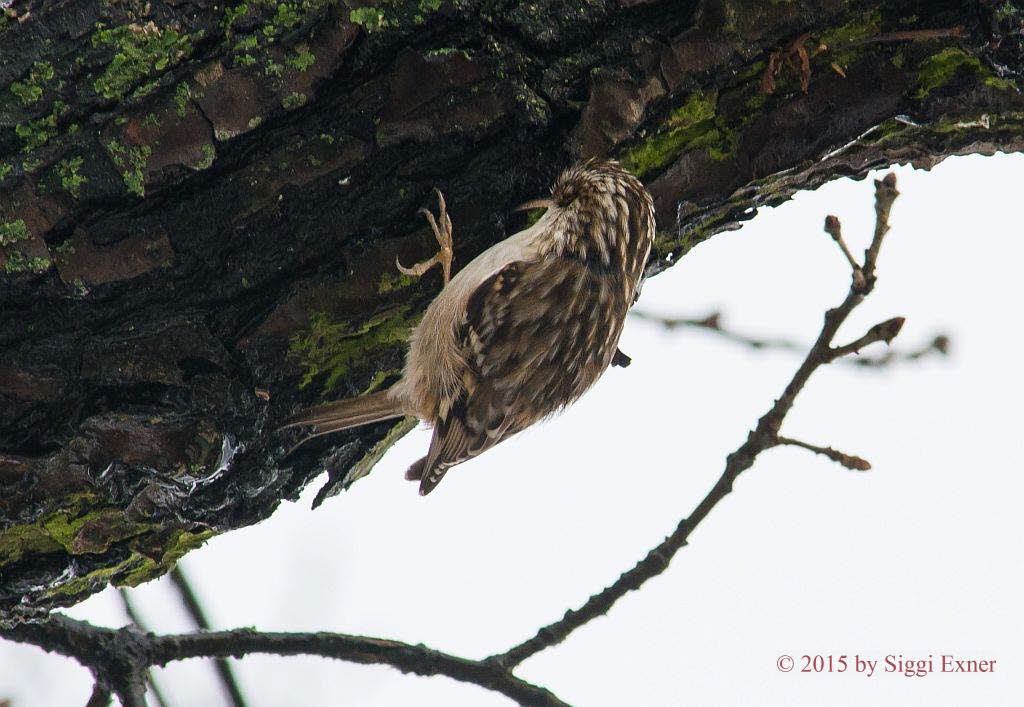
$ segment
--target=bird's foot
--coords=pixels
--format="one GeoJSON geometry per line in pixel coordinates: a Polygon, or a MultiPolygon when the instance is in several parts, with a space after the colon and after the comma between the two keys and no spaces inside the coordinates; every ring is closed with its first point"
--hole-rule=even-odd
{"type": "Polygon", "coordinates": [[[411,267],[405,267],[396,259],[396,266],[403,273],[407,275],[417,277],[421,276],[433,266],[440,263],[442,267],[444,284],[447,285],[450,280],[453,254],[452,223],[447,213],[445,200],[439,189],[435,188],[434,190],[438,197],[439,211],[437,219],[429,210],[424,208],[418,209],[428,221],[440,247],[440,251],[428,260],[418,263],[411,267]]]}

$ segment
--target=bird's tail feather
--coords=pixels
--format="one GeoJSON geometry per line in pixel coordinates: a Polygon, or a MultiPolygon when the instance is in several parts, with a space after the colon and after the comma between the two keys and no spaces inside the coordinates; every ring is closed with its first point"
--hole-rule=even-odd
{"type": "Polygon", "coordinates": [[[314,430],[293,447],[289,453],[305,442],[319,436],[402,416],[405,414],[397,401],[388,396],[387,391],[381,391],[348,399],[307,408],[285,422],[278,430],[301,426],[313,426],[314,430]]]}
{"type": "Polygon", "coordinates": [[[413,463],[406,472],[405,477],[407,480],[420,482],[420,486],[419,491],[420,495],[426,495],[432,491],[440,482],[451,465],[449,464],[438,464],[435,462],[434,467],[430,473],[426,474],[427,469],[426,465],[428,457],[425,456],[413,463]]]}

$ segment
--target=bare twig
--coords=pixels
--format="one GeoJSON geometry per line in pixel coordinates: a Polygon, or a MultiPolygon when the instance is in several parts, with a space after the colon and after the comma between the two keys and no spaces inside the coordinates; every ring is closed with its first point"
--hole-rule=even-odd
{"type": "MultiPolygon", "coordinates": [[[[711,332],[729,341],[757,350],[771,349],[802,353],[806,351],[806,345],[794,340],[779,338],[761,338],[740,333],[725,327],[722,314],[718,311],[702,317],[662,317],[635,309],[629,316],[659,325],[670,331],[683,328],[696,329],[711,332]]],[[[937,334],[927,343],[917,348],[906,351],[891,349],[878,356],[843,357],[841,362],[859,366],[880,368],[900,362],[912,362],[933,354],[948,355],[951,346],[949,336],[945,334],[937,334]]]]}
{"type": "Polygon", "coordinates": [[[657,324],[670,331],[682,328],[693,328],[712,332],[727,340],[759,350],[764,349],[780,349],[797,352],[802,352],[806,350],[806,346],[795,341],[778,338],[761,338],[738,333],[724,327],[722,323],[723,315],[719,312],[713,312],[705,316],[688,318],[682,317],[662,317],[639,310],[632,310],[630,317],[657,324]]]}
{"type": "Polygon", "coordinates": [[[830,447],[823,447],[811,444],[798,440],[779,435],[776,439],[777,445],[787,445],[800,447],[821,455],[823,455],[836,462],[848,469],[858,471],[867,471],[871,469],[871,464],[866,460],[858,456],[846,454],[830,447]]]}
{"type": "Polygon", "coordinates": [[[54,613],[47,622],[26,623],[7,629],[0,629],[0,637],[41,647],[45,650],[70,657],[92,670],[103,688],[113,692],[129,707],[144,707],[141,674],[147,668],[193,657],[239,657],[253,653],[282,655],[315,655],[358,663],[390,665],[404,672],[427,676],[442,675],[501,693],[522,704],[560,707],[566,704],[549,691],[515,677],[509,670],[485,661],[469,660],[416,645],[395,641],[333,633],[266,633],[243,629],[216,632],[172,635],[143,634],[131,627],[116,629],[100,627],[54,613]]]}
{"type": "Polygon", "coordinates": [[[853,279],[858,287],[863,287],[863,280],[864,276],[862,270],[844,241],[841,232],[841,224],[838,218],[832,214],[826,217],[824,229],[838,245],[851,267],[853,279]]]}
{"type": "Polygon", "coordinates": [[[137,612],[129,595],[127,589],[122,587],[118,589],[118,593],[126,618],[133,624],[141,630],[146,631],[145,626],[137,612]]]}
{"type": "Polygon", "coordinates": [[[945,356],[950,352],[950,341],[948,336],[940,333],[925,345],[912,351],[902,352],[890,349],[883,354],[875,357],[862,356],[841,359],[846,362],[866,367],[884,367],[898,361],[914,361],[934,353],[945,356]]]}
{"type": "MultiPolygon", "coordinates": [[[[562,641],[578,628],[606,612],[622,597],[664,571],[676,553],[687,545],[689,535],[720,501],[730,492],[738,475],[750,467],[760,453],[779,444],[779,431],[798,394],[818,368],[848,353],[847,347],[833,348],[831,344],[841,325],[875,285],[875,265],[882,240],[888,228],[888,214],[897,195],[894,175],[890,174],[875,183],[877,224],[872,242],[866,253],[863,286],[854,281],[841,304],[825,313],[823,326],[815,342],[782,394],[760,419],[743,444],[727,457],[725,470],[713,487],[687,518],[682,519],[673,532],[633,567],[624,573],[611,585],[591,597],[578,609],[568,610],[562,618],[541,628],[534,636],[502,653],[489,658],[495,665],[512,668],[531,656],[562,641]]],[[[876,340],[883,340],[882,334],[889,334],[892,329],[883,327],[876,340]]]]}
{"type": "Polygon", "coordinates": [[[833,349],[834,358],[839,358],[851,354],[856,354],[863,348],[873,343],[882,342],[888,344],[897,336],[905,321],[903,317],[896,317],[875,325],[867,332],[856,340],[845,345],[833,349]]]}
{"type": "MultiPolygon", "coordinates": [[[[177,591],[196,628],[205,631],[209,631],[211,627],[203,609],[179,563],[170,573],[171,582],[177,591]]],[[[228,697],[232,707],[246,707],[246,703],[229,663],[226,658],[221,657],[214,660],[214,666],[222,686],[228,697]]]]}

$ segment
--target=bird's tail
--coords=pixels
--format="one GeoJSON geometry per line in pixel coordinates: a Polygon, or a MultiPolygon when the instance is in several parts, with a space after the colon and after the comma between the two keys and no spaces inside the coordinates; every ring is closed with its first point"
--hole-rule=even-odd
{"type": "Polygon", "coordinates": [[[314,430],[290,450],[289,454],[296,448],[307,441],[319,436],[402,416],[405,414],[397,401],[390,397],[386,390],[304,409],[284,423],[278,430],[301,426],[313,426],[314,430]]]}

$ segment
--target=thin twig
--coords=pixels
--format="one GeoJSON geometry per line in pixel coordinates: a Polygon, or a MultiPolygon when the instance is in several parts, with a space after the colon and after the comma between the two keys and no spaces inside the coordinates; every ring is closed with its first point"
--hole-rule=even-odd
{"type": "MultiPolygon", "coordinates": [[[[205,631],[212,629],[203,609],[179,563],[170,573],[170,580],[177,591],[196,628],[205,631]]],[[[222,686],[228,697],[232,707],[246,707],[246,703],[227,658],[216,658],[213,663],[222,686]]]]}
{"type": "Polygon", "coordinates": [[[865,278],[869,282],[864,285],[869,291],[874,279],[874,273],[880,248],[884,237],[890,229],[888,220],[892,205],[899,194],[896,188],[896,181],[895,174],[889,173],[880,181],[876,180],[876,187],[875,210],[876,218],[875,229],[872,241],[865,253],[865,260],[862,268],[865,278]]]}
{"type": "Polygon", "coordinates": [[[562,641],[577,629],[597,617],[605,614],[622,597],[664,571],[677,552],[687,545],[689,535],[721,500],[730,493],[739,474],[750,468],[760,452],[778,445],[780,429],[797,396],[817,369],[845,354],[844,347],[833,348],[831,344],[841,325],[875,285],[874,268],[883,237],[888,229],[888,215],[896,195],[894,175],[890,174],[875,183],[877,227],[863,267],[864,277],[863,288],[854,282],[840,305],[826,312],[822,328],[815,342],[782,394],[760,419],[743,444],[727,457],[725,470],[709,492],[687,518],[682,519],[673,532],[633,567],[624,573],[612,584],[588,599],[580,608],[568,610],[562,618],[541,628],[534,636],[502,653],[489,658],[495,665],[513,668],[531,656],[562,641]]]}
{"type": "Polygon", "coordinates": [[[864,275],[862,270],[844,241],[841,231],[841,224],[838,218],[832,214],[826,217],[824,229],[832,238],[839,247],[846,258],[851,268],[853,277],[858,287],[862,287],[864,275]]]}
{"type": "MultiPolygon", "coordinates": [[[[702,317],[662,317],[638,310],[633,310],[629,316],[659,325],[670,331],[683,328],[696,329],[711,332],[729,341],[757,350],[779,350],[802,353],[806,351],[807,345],[791,339],[757,337],[737,332],[726,327],[723,323],[723,315],[718,311],[702,317]]],[[[858,366],[880,368],[901,362],[915,361],[933,354],[948,355],[951,347],[950,339],[947,334],[937,334],[927,343],[917,348],[905,351],[891,349],[878,356],[843,357],[840,362],[858,366]]]]}
{"type": "Polygon", "coordinates": [[[833,349],[834,357],[839,358],[851,354],[857,354],[863,348],[873,343],[882,342],[889,343],[897,336],[905,321],[904,317],[896,317],[875,325],[861,337],[854,341],[842,346],[833,349]]]}
{"type": "Polygon", "coordinates": [[[120,586],[118,593],[126,618],[133,624],[141,630],[146,631],[145,626],[136,610],[126,588],[120,586]]]}
{"type": "Polygon", "coordinates": [[[778,445],[787,445],[800,447],[821,455],[823,455],[836,462],[848,469],[858,471],[867,471],[871,469],[871,464],[866,460],[860,457],[844,453],[831,447],[824,447],[807,443],[793,438],[784,437],[780,435],[776,440],[778,445]]]}

